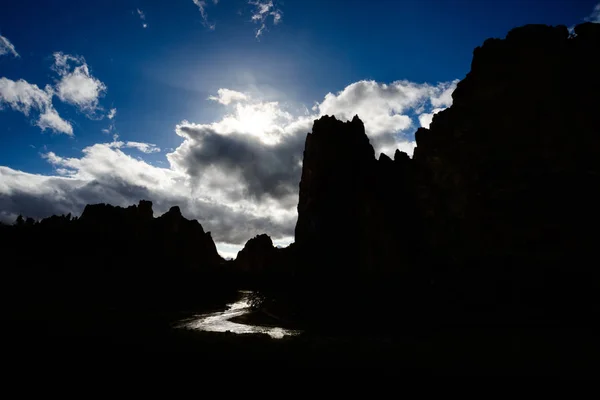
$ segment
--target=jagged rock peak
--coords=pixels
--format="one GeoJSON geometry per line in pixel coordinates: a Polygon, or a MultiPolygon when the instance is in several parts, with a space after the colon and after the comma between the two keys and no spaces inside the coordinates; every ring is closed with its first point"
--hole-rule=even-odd
{"type": "Polygon", "coordinates": [[[143,218],[148,219],[152,219],[153,217],[153,213],[152,202],[147,200],[140,200],[139,204],[138,205],[138,214],[143,218]]]}
{"type": "Polygon", "coordinates": [[[270,237],[266,234],[260,234],[249,240],[245,245],[243,249],[238,252],[235,262],[238,268],[243,271],[250,272],[248,271],[258,272],[263,270],[271,264],[276,250],[270,237]]]}
{"type": "Polygon", "coordinates": [[[379,162],[387,164],[392,163],[392,159],[384,153],[381,153],[379,158],[379,162]]]}
{"type": "Polygon", "coordinates": [[[337,119],[335,115],[329,116],[330,115],[325,115],[320,118],[314,121],[313,128],[313,134],[327,134],[327,132],[338,131],[336,130],[344,129],[355,134],[364,134],[364,124],[360,118],[356,114],[351,121],[347,121],[345,122],[337,119]]]}
{"type": "Polygon", "coordinates": [[[407,162],[411,159],[410,158],[406,152],[401,152],[400,150],[396,149],[394,156],[394,161],[397,162],[407,162]]]}
{"type": "Polygon", "coordinates": [[[273,246],[273,244],[272,240],[269,235],[265,234],[259,234],[254,237],[247,242],[246,246],[250,246],[255,245],[253,246],[263,245],[267,245],[271,247],[273,246]]]}
{"type": "Polygon", "coordinates": [[[339,120],[334,116],[325,115],[314,121],[312,132],[307,135],[304,158],[304,162],[309,162],[314,159],[328,159],[332,161],[336,160],[351,159],[355,161],[375,161],[375,155],[374,151],[365,132],[365,128],[363,123],[357,115],[350,121],[344,122],[339,120]]]}
{"type": "Polygon", "coordinates": [[[125,208],[123,207],[102,203],[86,205],[81,216],[81,220],[97,220],[102,221],[103,219],[110,218],[124,217],[129,218],[140,218],[146,220],[152,220],[153,216],[152,201],[141,200],[138,205],[132,205],[125,208]]]}
{"type": "Polygon", "coordinates": [[[182,214],[179,206],[172,206],[167,213],[167,214],[175,216],[182,216],[182,214]]]}

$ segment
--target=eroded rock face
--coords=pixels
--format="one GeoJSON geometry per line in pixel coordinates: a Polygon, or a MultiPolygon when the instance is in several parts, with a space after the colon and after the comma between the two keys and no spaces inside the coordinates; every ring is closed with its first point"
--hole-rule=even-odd
{"type": "Polygon", "coordinates": [[[600,82],[598,75],[600,60],[597,56],[600,31],[599,24],[584,24],[577,27],[577,37],[570,37],[567,28],[530,25],[512,30],[505,39],[489,39],[475,50],[471,71],[454,91],[452,107],[436,115],[429,129],[419,128],[414,159],[420,170],[417,202],[426,216],[429,246],[461,261],[491,257],[532,257],[541,261],[550,261],[567,253],[574,254],[590,245],[589,234],[598,220],[597,212],[600,165],[600,82]]]}
{"type": "Polygon", "coordinates": [[[299,253],[310,259],[313,266],[325,264],[327,269],[338,271],[378,271],[400,267],[407,262],[407,244],[400,241],[411,229],[410,224],[403,224],[399,210],[411,202],[410,187],[404,178],[409,169],[409,157],[397,151],[394,162],[384,154],[376,161],[374,151],[365,132],[363,122],[356,116],[350,122],[341,122],[333,117],[325,116],[315,121],[312,132],[307,135],[302,172],[295,237],[299,253]]]}
{"type": "Polygon", "coordinates": [[[267,269],[272,267],[274,262],[277,249],[273,246],[273,242],[269,236],[265,234],[261,234],[256,236],[248,241],[242,250],[238,252],[235,262],[236,268],[241,272],[262,273],[267,269]]]}
{"type": "Polygon", "coordinates": [[[504,292],[504,303],[527,301],[559,307],[574,301],[583,306],[594,303],[589,296],[598,286],[598,273],[590,268],[588,260],[596,258],[597,227],[600,222],[600,96],[600,59],[597,55],[600,48],[600,24],[585,23],[576,27],[576,37],[570,37],[567,28],[532,25],[514,29],[503,39],[489,39],[475,50],[471,70],[453,93],[453,106],[435,116],[429,129],[420,128],[416,134],[417,146],[413,159],[417,173],[416,203],[423,218],[424,245],[436,263],[449,266],[454,286],[465,290],[480,290],[472,297],[477,302],[490,293],[504,292]]]}
{"type": "Polygon", "coordinates": [[[578,298],[579,304],[594,304],[593,295],[599,276],[587,261],[595,258],[600,198],[600,57],[600,25],[588,23],[577,26],[573,37],[564,26],[529,25],[510,31],[505,39],[489,39],[475,50],[471,70],[453,93],[453,106],[435,116],[429,129],[420,128],[416,134],[417,146],[412,160],[398,151],[392,160],[383,154],[377,161],[358,117],[345,123],[326,116],[317,121],[306,139],[295,242],[306,269],[316,265],[339,275],[355,270],[365,272],[393,269],[398,271],[410,264],[425,272],[426,279],[446,287],[439,292],[456,291],[460,300],[480,305],[541,304],[548,309],[573,302],[566,297],[578,298]]]}

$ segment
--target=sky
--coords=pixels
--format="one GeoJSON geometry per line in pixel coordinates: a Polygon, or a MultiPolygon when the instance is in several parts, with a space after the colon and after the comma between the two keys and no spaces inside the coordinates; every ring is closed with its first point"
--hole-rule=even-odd
{"type": "Polygon", "coordinates": [[[428,126],[435,113],[451,105],[454,86],[469,71],[473,49],[489,37],[503,38],[510,29],[529,23],[572,26],[585,21],[600,22],[599,0],[395,0],[282,0],[55,0],[0,0],[0,221],[12,223],[19,214],[40,219],[55,214],[80,215],[86,204],[104,202],[127,207],[143,198],[153,201],[156,216],[179,204],[185,217],[198,219],[215,240],[220,254],[233,258],[246,241],[260,233],[268,233],[277,245],[285,246],[293,241],[304,142],[315,118],[326,114],[346,120],[358,114],[377,153],[393,154],[396,148],[413,155],[415,130],[428,126]]]}

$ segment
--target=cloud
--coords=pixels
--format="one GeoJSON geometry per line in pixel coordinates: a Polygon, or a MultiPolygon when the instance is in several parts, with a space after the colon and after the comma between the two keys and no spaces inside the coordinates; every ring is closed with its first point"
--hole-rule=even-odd
{"type": "Polygon", "coordinates": [[[120,147],[130,148],[134,148],[144,153],[148,154],[157,153],[161,151],[161,149],[154,144],[139,142],[127,141],[129,142],[122,143],[124,144],[120,147]]]}
{"type": "Polygon", "coordinates": [[[53,68],[61,77],[56,86],[56,93],[59,99],[64,102],[75,106],[89,117],[94,117],[97,111],[102,110],[99,106],[99,98],[104,95],[107,89],[105,84],[91,75],[89,68],[83,57],[70,55],[59,52],[54,53],[55,62],[53,68]]]}
{"type": "Polygon", "coordinates": [[[175,133],[183,140],[177,148],[168,150],[165,164],[153,165],[124,152],[131,148],[148,154],[161,151],[154,144],[119,140],[116,134],[112,142],[94,144],[83,149],[81,156],[68,158],[52,152],[45,152],[43,156],[56,172],[49,176],[31,174],[0,166],[0,209],[6,211],[0,218],[10,219],[19,213],[37,218],[59,213],[79,214],[87,203],[107,202],[122,206],[136,203],[141,199],[153,200],[156,213],[166,212],[172,205],[180,205],[185,217],[198,219],[206,229],[212,232],[219,249],[230,256],[253,236],[264,232],[280,243],[290,243],[297,217],[298,194],[305,140],[314,120],[325,113],[347,120],[357,114],[363,119],[372,144],[378,152],[383,151],[390,155],[397,149],[413,153],[415,121],[449,104],[455,83],[423,84],[400,81],[387,84],[361,80],[336,93],[329,93],[309,112],[292,109],[284,103],[265,101],[248,94],[222,88],[210,99],[223,105],[224,115],[214,122],[198,123],[183,121],[175,127],[175,133]]]}
{"type": "Polygon", "coordinates": [[[243,93],[229,89],[225,89],[221,88],[222,89],[218,89],[218,96],[209,96],[208,99],[211,100],[216,101],[224,105],[228,105],[234,102],[238,102],[248,100],[248,96],[243,93]]]}
{"type": "Polygon", "coordinates": [[[281,22],[283,14],[278,8],[276,8],[272,0],[266,1],[262,0],[258,0],[254,1],[251,0],[247,3],[254,6],[252,13],[251,20],[259,25],[259,27],[256,31],[255,37],[258,39],[263,33],[267,29],[268,17],[271,16],[273,17],[273,24],[277,24],[281,22]]]}
{"type": "MultiPolygon", "coordinates": [[[[207,7],[206,1],[202,0],[192,0],[195,5],[199,8],[203,22],[203,25],[209,29],[210,30],[215,30],[216,26],[216,24],[214,23],[210,23],[208,19],[208,15],[206,11],[206,7],[207,7]]],[[[213,0],[213,2],[215,5],[219,2],[213,0]]]]}
{"type": "Polygon", "coordinates": [[[594,8],[594,9],[590,15],[583,20],[590,22],[600,23],[600,3],[598,3],[594,8]]]}
{"type": "Polygon", "coordinates": [[[60,117],[57,111],[53,107],[49,107],[41,114],[36,125],[44,131],[45,129],[49,129],[55,132],[64,133],[71,136],[73,135],[73,129],[71,124],[60,117]]]}
{"type": "Polygon", "coordinates": [[[185,139],[184,144],[167,156],[173,167],[208,187],[218,188],[225,174],[228,184],[226,188],[220,189],[228,200],[237,201],[242,198],[250,198],[257,200],[295,201],[301,168],[302,151],[306,133],[310,131],[312,120],[306,120],[304,124],[297,125],[288,134],[286,140],[281,140],[278,144],[267,145],[258,137],[242,131],[236,131],[226,134],[221,133],[219,124],[209,125],[193,124],[185,122],[177,126],[176,133],[185,139]]]}
{"type": "Polygon", "coordinates": [[[451,94],[459,81],[445,82],[434,85],[426,83],[416,83],[408,81],[396,81],[389,84],[363,80],[352,84],[336,94],[328,93],[320,104],[315,105],[312,109],[320,115],[334,115],[340,119],[351,120],[354,115],[359,115],[364,122],[366,131],[369,136],[376,153],[393,154],[396,148],[406,151],[410,156],[416,145],[412,136],[407,133],[415,131],[411,114],[425,114],[418,118],[424,121],[435,111],[424,112],[431,107],[441,108],[452,103],[451,94]]]}
{"type": "Polygon", "coordinates": [[[110,121],[111,120],[115,117],[117,113],[117,109],[116,108],[112,108],[107,115],[107,117],[110,121]]]}
{"type": "MultiPolygon", "coordinates": [[[[582,19],[587,22],[600,23],[600,3],[599,3],[595,5],[593,10],[590,15],[587,16],[582,19]]],[[[575,34],[575,25],[572,25],[568,27],[569,32],[573,35],[575,34]]]]}
{"type": "Polygon", "coordinates": [[[54,93],[52,87],[47,85],[44,90],[40,89],[37,85],[31,84],[24,80],[13,81],[4,77],[0,79],[0,109],[7,105],[14,110],[22,113],[28,117],[32,109],[40,114],[35,124],[43,130],[49,129],[57,133],[63,133],[69,135],[73,135],[73,129],[71,124],[60,117],[58,113],[54,108],[52,104],[52,100],[54,93]]]}
{"type": "Polygon", "coordinates": [[[11,54],[15,57],[20,57],[20,56],[17,52],[13,44],[5,37],[0,35],[0,56],[2,56],[10,53],[11,54]]]}
{"type": "Polygon", "coordinates": [[[142,27],[147,29],[148,25],[145,21],[146,21],[146,17],[143,11],[138,8],[137,10],[136,8],[137,13],[140,18],[142,22],[142,27]]]}
{"type": "MultiPolygon", "coordinates": [[[[134,148],[144,153],[148,154],[157,153],[162,150],[154,144],[142,142],[129,141],[125,142],[123,141],[119,141],[119,135],[114,133],[113,138],[113,142],[105,143],[105,145],[111,148],[115,148],[119,149],[124,148],[134,148]]],[[[108,130],[103,133],[110,133],[110,130],[108,130]]]]}
{"type": "Polygon", "coordinates": [[[433,119],[433,116],[444,109],[445,108],[435,108],[437,109],[433,109],[431,113],[426,113],[420,114],[418,118],[420,123],[420,126],[425,128],[429,128],[431,123],[433,119]]]}

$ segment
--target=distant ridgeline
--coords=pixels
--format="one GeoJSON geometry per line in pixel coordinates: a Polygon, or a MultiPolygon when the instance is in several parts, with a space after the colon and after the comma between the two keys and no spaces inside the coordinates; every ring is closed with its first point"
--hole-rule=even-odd
{"type": "MultiPolygon", "coordinates": [[[[183,306],[192,304],[215,290],[233,290],[222,285],[224,260],[220,257],[209,232],[205,232],[197,220],[188,220],[182,216],[179,207],[172,207],[168,212],[157,218],[153,217],[152,202],[141,200],[139,204],[124,208],[103,204],[87,205],[79,219],[68,216],[53,216],[36,223],[31,219],[19,218],[13,226],[0,226],[0,239],[7,250],[4,255],[4,272],[16,280],[13,285],[17,297],[28,296],[45,297],[45,301],[61,298],[86,305],[90,302],[117,305],[183,306]]],[[[31,299],[23,298],[22,303],[31,299]]]]}
{"type": "Polygon", "coordinates": [[[175,275],[194,268],[232,270],[243,283],[262,290],[266,306],[278,311],[286,308],[307,321],[331,321],[359,315],[389,315],[390,310],[407,318],[459,321],[549,321],[598,316],[600,278],[596,264],[600,219],[600,24],[578,24],[572,36],[564,26],[529,25],[511,30],[505,39],[489,39],[475,50],[470,71],[453,92],[453,106],[435,115],[429,129],[421,128],[416,132],[417,147],[412,159],[398,150],[392,159],[383,154],[377,159],[359,117],[344,123],[326,115],[315,122],[306,139],[294,244],[286,249],[275,249],[269,237],[263,234],[249,241],[236,260],[224,267],[211,238],[196,221],[187,221],[175,208],[155,220],[148,202],[124,209],[102,205],[88,206],[78,221],[56,216],[32,226],[3,227],[3,239],[19,266],[33,262],[75,265],[80,269],[108,268],[111,260],[131,266],[142,275],[148,270],[175,275]]]}

